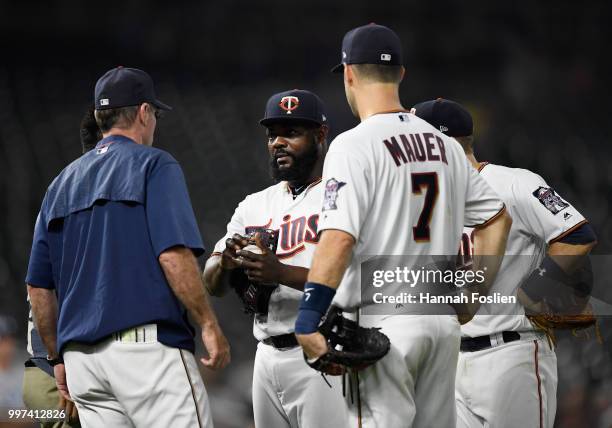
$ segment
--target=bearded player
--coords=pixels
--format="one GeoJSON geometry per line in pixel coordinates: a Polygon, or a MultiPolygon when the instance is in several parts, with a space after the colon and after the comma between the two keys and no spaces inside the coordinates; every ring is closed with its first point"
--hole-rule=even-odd
{"type": "Polygon", "coordinates": [[[337,378],[328,378],[333,388],[316,372],[306,365],[293,332],[298,306],[316,244],[320,203],[323,193],[321,174],[327,143],[328,126],[323,104],[319,97],[309,91],[292,90],[273,95],[267,102],[264,118],[260,122],[267,130],[271,172],[276,184],[262,191],[249,195],[240,203],[227,227],[227,234],[215,245],[215,251],[206,264],[204,276],[206,286],[213,295],[222,295],[230,286],[234,271],[244,269],[249,280],[257,284],[280,284],[272,290],[266,309],[255,312],[253,334],[259,342],[254,363],[253,390],[254,417],[256,426],[273,428],[286,427],[314,428],[346,426],[346,410],[337,378]],[[276,254],[266,248],[261,255],[244,249],[247,244],[246,234],[263,229],[277,230],[276,254]]]}
{"type": "MultiPolygon", "coordinates": [[[[514,305],[482,305],[474,318],[462,327],[461,351],[458,363],[456,383],[456,399],[459,427],[553,427],[556,409],[557,363],[554,349],[544,333],[536,328],[526,316],[519,299],[514,305]]],[[[517,297],[520,284],[539,287],[538,279],[563,272],[571,273],[572,265],[590,252],[596,241],[594,232],[583,216],[569,203],[563,199],[539,176],[527,170],[477,162],[473,148],[473,121],[468,111],[456,102],[438,99],[417,104],[413,110],[415,114],[458,141],[462,146],[470,162],[504,201],[513,219],[506,249],[506,256],[490,292],[517,297]]],[[[465,228],[460,251],[471,256],[473,249],[473,229],[465,228]]]]}
{"type": "MultiPolygon", "coordinates": [[[[361,122],[358,126],[339,135],[330,146],[324,165],[323,180],[326,186],[319,226],[320,238],[309,274],[295,329],[297,337],[310,363],[314,364],[330,352],[325,337],[317,331],[320,320],[331,303],[357,315],[374,302],[362,300],[360,289],[360,258],[373,255],[405,255],[422,256],[455,254],[464,225],[476,226],[475,241],[477,254],[502,255],[505,247],[505,240],[511,221],[498,197],[469,164],[460,145],[402,107],[399,97],[399,85],[403,77],[401,44],[397,35],[387,27],[371,24],[351,30],[345,35],[342,45],[342,63],[336,69],[343,73],[346,96],[351,109],[361,122]]],[[[381,316],[359,315],[360,326],[377,327],[390,339],[390,350],[381,360],[353,375],[353,400],[347,397],[352,427],[450,427],[455,425],[454,380],[460,341],[459,321],[447,311],[447,315],[389,314],[381,316]]],[[[499,266],[492,264],[487,274],[493,276],[499,266]]]]}

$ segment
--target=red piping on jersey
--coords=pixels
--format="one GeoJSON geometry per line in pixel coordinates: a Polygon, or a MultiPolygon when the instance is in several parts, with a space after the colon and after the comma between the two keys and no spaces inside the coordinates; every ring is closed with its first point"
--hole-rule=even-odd
{"type": "Polygon", "coordinates": [[[490,164],[488,163],[490,162],[483,162],[479,164],[477,171],[480,172],[481,172],[483,168],[490,164]]]}
{"type": "Polygon", "coordinates": [[[370,117],[376,115],[382,114],[401,113],[410,113],[410,111],[409,110],[401,109],[395,109],[393,110],[384,111],[373,113],[375,114],[370,115],[370,117]]]}
{"type": "Polygon", "coordinates": [[[578,223],[566,231],[554,238],[549,241],[548,245],[550,245],[560,240],[566,236],[568,235],[579,227],[589,222],[586,219],[578,223]]]}
{"type": "Polygon", "coordinates": [[[543,405],[542,401],[541,382],[539,371],[538,350],[539,348],[537,340],[534,340],[535,348],[534,355],[535,369],[535,373],[537,380],[537,384],[539,403],[539,428],[543,428],[543,405]]]}
{"type": "Polygon", "coordinates": [[[492,222],[500,216],[506,211],[506,208],[505,203],[502,207],[495,215],[484,222],[480,224],[471,226],[466,226],[464,227],[475,228],[479,228],[484,227],[492,222]]]}
{"type": "MultiPolygon", "coordinates": [[[[316,180],[309,184],[307,188],[305,189],[307,190],[314,186],[322,181],[322,177],[320,177],[316,179],[316,180]]],[[[289,187],[288,182],[285,182],[285,190],[287,193],[291,193],[291,191],[289,187]]]]}

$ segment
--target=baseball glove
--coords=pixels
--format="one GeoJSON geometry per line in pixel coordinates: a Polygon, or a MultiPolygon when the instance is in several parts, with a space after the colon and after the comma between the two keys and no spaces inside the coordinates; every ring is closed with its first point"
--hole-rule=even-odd
{"type": "Polygon", "coordinates": [[[317,330],[327,339],[328,352],[313,361],[304,356],[308,365],[314,369],[329,375],[340,375],[347,368],[355,370],[361,370],[375,363],[386,355],[390,348],[390,339],[377,328],[365,328],[360,326],[355,322],[343,317],[341,309],[332,305],[317,330]]]}
{"type": "Polygon", "coordinates": [[[540,313],[527,315],[534,325],[544,330],[552,329],[579,330],[588,328],[596,324],[596,319],[590,304],[576,306],[575,310],[564,313],[554,312],[545,300],[542,304],[543,308],[540,313]]]}
{"type": "MultiPolygon", "coordinates": [[[[278,286],[278,284],[264,284],[254,283],[249,280],[244,269],[235,269],[231,271],[229,282],[231,286],[237,294],[243,305],[243,309],[244,313],[262,316],[267,316],[270,298],[272,294],[278,286]]],[[[275,230],[265,229],[254,231],[247,236],[250,245],[256,245],[261,248],[266,248],[274,252],[276,251],[277,238],[277,234],[275,230]]]]}

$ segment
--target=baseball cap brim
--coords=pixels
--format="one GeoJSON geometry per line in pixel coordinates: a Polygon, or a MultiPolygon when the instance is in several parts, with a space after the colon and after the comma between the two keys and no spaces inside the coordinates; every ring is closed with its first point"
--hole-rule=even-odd
{"type": "Polygon", "coordinates": [[[170,106],[156,99],[152,102],[153,105],[159,109],[167,111],[171,111],[173,109],[170,106]]]}
{"type": "Polygon", "coordinates": [[[263,126],[268,126],[274,123],[282,123],[294,121],[303,122],[307,122],[315,124],[320,126],[326,122],[322,122],[316,121],[311,118],[295,116],[288,116],[283,115],[283,116],[270,117],[262,119],[258,122],[263,126]]]}
{"type": "Polygon", "coordinates": [[[330,71],[333,73],[339,73],[343,72],[344,66],[343,62],[333,67],[330,71]]]}

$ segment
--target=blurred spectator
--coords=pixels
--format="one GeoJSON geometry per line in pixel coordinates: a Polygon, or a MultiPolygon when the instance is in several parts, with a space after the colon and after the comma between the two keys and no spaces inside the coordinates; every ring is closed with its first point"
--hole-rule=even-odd
{"type": "Polygon", "coordinates": [[[9,317],[0,315],[0,408],[20,408],[24,406],[21,397],[21,385],[23,377],[23,360],[17,358],[15,334],[16,334],[16,325],[15,320],[9,317]]]}

